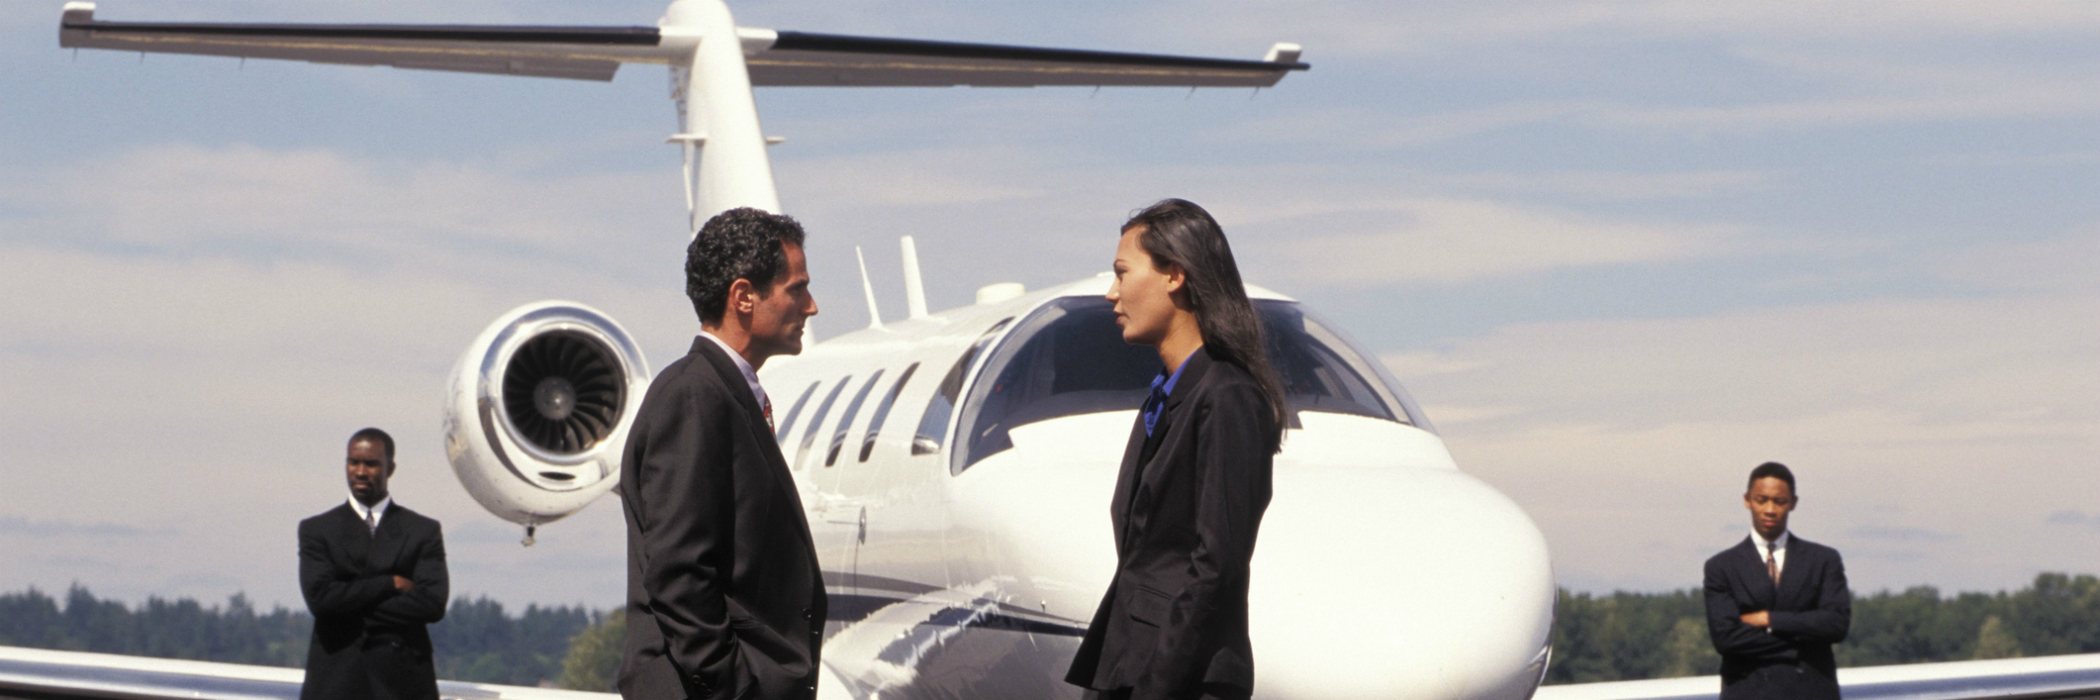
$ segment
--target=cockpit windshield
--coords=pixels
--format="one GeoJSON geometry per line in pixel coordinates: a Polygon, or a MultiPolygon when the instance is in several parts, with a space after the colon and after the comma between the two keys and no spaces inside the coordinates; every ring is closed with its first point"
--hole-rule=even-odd
{"type": "MultiPolygon", "coordinates": [[[[1100,298],[1070,297],[1052,301],[1022,320],[986,359],[962,409],[962,430],[950,469],[955,473],[1011,447],[1009,429],[1064,416],[1137,409],[1163,365],[1153,348],[1123,343],[1110,302],[1100,298]]],[[[1255,300],[1263,320],[1271,363],[1278,371],[1295,425],[1302,411],[1357,415],[1417,425],[1419,414],[1377,367],[1296,302],[1255,300]]]]}

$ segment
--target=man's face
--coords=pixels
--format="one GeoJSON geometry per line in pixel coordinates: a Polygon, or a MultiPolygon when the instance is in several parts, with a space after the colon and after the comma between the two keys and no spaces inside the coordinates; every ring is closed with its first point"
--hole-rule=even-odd
{"type": "Polygon", "coordinates": [[[1152,256],[1143,249],[1139,239],[1144,227],[1137,227],[1122,233],[1114,263],[1114,281],[1105,298],[1113,303],[1118,325],[1122,328],[1122,338],[1129,344],[1157,346],[1166,338],[1175,310],[1172,292],[1180,288],[1181,276],[1155,268],[1152,256]]]}
{"type": "Polygon", "coordinates": [[[376,503],[388,496],[388,481],[394,468],[393,463],[386,457],[383,445],[376,440],[358,440],[351,443],[348,448],[346,462],[347,481],[353,496],[361,503],[368,505],[376,503]]]}
{"type": "Polygon", "coordinates": [[[750,350],[755,365],[773,355],[796,355],[801,351],[803,328],[807,318],[818,314],[818,307],[809,291],[810,279],[802,246],[784,242],[783,246],[786,268],[769,290],[752,301],[750,332],[751,339],[750,350]]]}
{"type": "Polygon", "coordinates": [[[1773,540],[1786,531],[1788,518],[1797,503],[1793,490],[1784,480],[1774,477],[1766,477],[1754,481],[1744,497],[1746,506],[1752,515],[1754,530],[1764,539],[1773,540]]]}

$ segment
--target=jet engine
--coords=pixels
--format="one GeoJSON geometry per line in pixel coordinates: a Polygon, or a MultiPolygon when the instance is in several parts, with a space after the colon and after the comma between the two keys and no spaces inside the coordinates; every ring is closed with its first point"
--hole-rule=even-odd
{"type": "Polygon", "coordinates": [[[627,332],[602,312],[571,301],[539,301],[510,310],[489,325],[464,352],[450,375],[444,425],[447,456],[463,486],[487,511],[527,528],[525,543],[530,546],[535,526],[558,520],[583,508],[617,484],[626,432],[651,378],[645,359],[627,332]]]}

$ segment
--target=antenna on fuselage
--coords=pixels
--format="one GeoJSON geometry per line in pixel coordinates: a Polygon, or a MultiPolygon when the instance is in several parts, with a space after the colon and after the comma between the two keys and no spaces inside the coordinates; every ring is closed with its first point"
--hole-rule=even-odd
{"type": "Polygon", "coordinates": [[[880,329],[882,325],[875,295],[872,289],[872,284],[866,268],[864,256],[860,247],[856,245],[855,250],[862,278],[864,292],[868,306],[870,320],[869,329],[880,329]]]}
{"type": "Polygon", "coordinates": [[[912,236],[901,236],[902,260],[907,299],[908,318],[913,319],[927,318],[928,314],[922,277],[914,240],[912,236]]]}

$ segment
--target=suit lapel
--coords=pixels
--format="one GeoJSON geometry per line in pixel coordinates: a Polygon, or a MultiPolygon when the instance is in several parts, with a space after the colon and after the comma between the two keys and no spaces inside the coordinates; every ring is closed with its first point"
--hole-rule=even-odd
{"type": "Polygon", "coordinates": [[[763,410],[750,390],[741,370],[719,345],[705,337],[695,337],[690,353],[703,359],[714,369],[738,405],[746,412],[748,433],[755,440],[763,457],[773,469],[766,470],[773,475],[776,488],[785,492],[787,498],[797,506],[797,516],[792,518],[806,541],[812,543],[810,551],[814,551],[813,538],[803,515],[799,490],[794,485],[783,455],[766,422],[763,410]]]}
{"type": "Polygon", "coordinates": [[[1156,483],[1160,476],[1160,452],[1165,450],[1169,438],[1176,437],[1177,430],[1186,430],[1185,425],[1193,418],[1180,408],[1187,400],[1198,392],[1207,373],[1213,363],[1205,348],[1199,348],[1186,362],[1176,383],[1175,389],[1167,398],[1163,420],[1156,425],[1154,438],[1160,445],[1144,463],[1139,485],[1156,483]]]}
{"type": "Polygon", "coordinates": [[[1111,503],[1112,523],[1120,559],[1124,541],[1127,534],[1129,508],[1135,491],[1134,482],[1146,437],[1143,425],[1143,417],[1141,412],[1134,423],[1119,470],[1111,503]]]}
{"type": "MultiPolygon", "coordinates": [[[[370,548],[367,559],[372,567],[371,572],[375,573],[391,571],[406,538],[405,510],[395,501],[381,518],[376,532],[369,538],[370,548]]],[[[361,530],[365,529],[363,523],[359,522],[357,527],[361,530]]]]}
{"type": "Polygon", "coordinates": [[[1802,539],[1789,535],[1786,562],[1781,571],[1781,578],[1775,594],[1775,608],[1788,601],[1796,600],[1803,581],[1807,578],[1810,563],[1807,556],[1803,556],[1805,548],[1801,547],[1802,539]]]}
{"type": "Polygon", "coordinates": [[[365,523],[346,502],[330,512],[339,535],[333,539],[341,548],[341,554],[352,566],[365,566],[372,548],[373,538],[365,523]]]}
{"type": "Polygon", "coordinates": [[[1772,581],[1764,562],[1751,538],[1747,536],[1736,548],[1742,553],[1739,559],[1743,566],[1746,590],[1752,600],[1764,604],[1767,609],[1777,604],[1777,590],[1772,581]]]}

